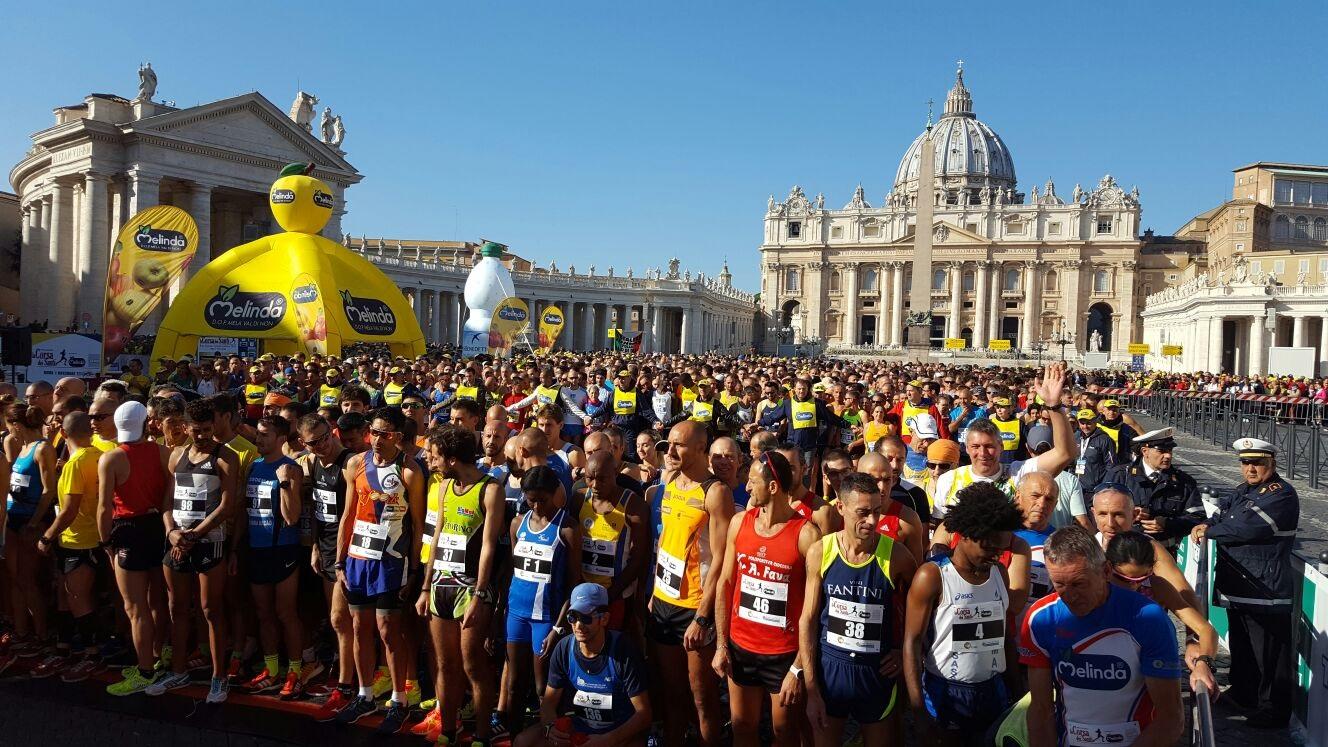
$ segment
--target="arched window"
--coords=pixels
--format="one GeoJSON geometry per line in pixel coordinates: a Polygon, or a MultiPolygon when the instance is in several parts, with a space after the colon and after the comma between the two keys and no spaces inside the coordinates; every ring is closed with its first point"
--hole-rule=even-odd
{"type": "Polygon", "coordinates": [[[1151,284],[1145,284],[1143,287],[1143,294],[1145,298],[1153,293],[1153,290],[1151,284]]]}
{"type": "Polygon", "coordinates": [[[1314,220],[1313,237],[1315,241],[1328,241],[1328,221],[1321,217],[1314,220]]]}
{"type": "Polygon", "coordinates": [[[946,274],[944,270],[938,270],[940,269],[934,271],[932,279],[932,290],[942,290],[945,288],[946,274]]]}
{"type": "Polygon", "coordinates": [[[867,268],[863,273],[860,290],[866,292],[876,292],[878,289],[878,282],[879,274],[877,270],[873,268],[867,268]]]}
{"type": "Polygon", "coordinates": [[[1286,215],[1280,215],[1276,217],[1274,224],[1274,237],[1284,239],[1290,237],[1290,222],[1286,215]]]}
{"type": "Polygon", "coordinates": [[[1100,269],[1094,272],[1093,291],[1096,293],[1109,293],[1111,289],[1111,275],[1109,270],[1104,269],[1100,269]]]}
{"type": "Polygon", "coordinates": [[[1010,269],[1005,272],[1004,279],[1003,290],[1008,291],[1018,291],[1020,284],[1020,272],[1016,269],[1010,269]]]}
{"type": "Polygon", "coordinates": [[[829,291],[833,293],[838,293],[841,289],[841,277],[840,272],[836,270],[831,273],[829,280],[829,291]]]}
{"type": "Polygon", "coordinates": [[[1308,230],[1308,219],[1304,216],[1298,216],[1295,220],[1295,238],[1300,239],[1308,239],[1309,235],[1308,230]]]}
{"type": "Polygon", "coordinates": [[[1044,290],[1047,292],[1056,292],[1058,280],[1057,273],[1053,270],[1049,270],[1046,274],[1044,280],[1044,290]]]}
{"type": "Polygon", "coordinates": [[[962,278],[962,289],[966,292],[973,292],[975,285],[975,275],[971,272],[964,272],[962,278]]]}
{"type": "Polygon", "coordinates": [[[800,274],[798,269],[794,268],[790,268],[786,273],[785,284],[785,292],[798,292],[799,288],[800,274]]]}

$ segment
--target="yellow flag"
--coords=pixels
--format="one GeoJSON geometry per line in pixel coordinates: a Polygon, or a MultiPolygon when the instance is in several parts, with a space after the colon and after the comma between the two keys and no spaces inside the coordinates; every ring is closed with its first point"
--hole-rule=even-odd
{"type": "Polygon", "coordinates": [[[198,232],[194,220],[183,210],[170,206],[157,206],[137,213],[125,223],[113,246],[109,264],[104,301],[103,324],[103,361],[108,363],[118,356],[146,317],[156,308],[172,283],[190,262],[198,246],[198,232]]]}
{"type": "Polygon", "coordinates": [[[489,354],[498,357],[510,357],[513,343],[529,326],[529,313],[527,305],[521,298],[509,297],[502,300],[495,308],[491,321],[489,345],[489,354]]]}
{"type": "Polygon", "coordinates": [[[538,347],[541,353],[547,353],[553,348],[564,326],[564,317],[562,311],[555,306],[547,306],[544,311],[539,321],[538,347]]]}

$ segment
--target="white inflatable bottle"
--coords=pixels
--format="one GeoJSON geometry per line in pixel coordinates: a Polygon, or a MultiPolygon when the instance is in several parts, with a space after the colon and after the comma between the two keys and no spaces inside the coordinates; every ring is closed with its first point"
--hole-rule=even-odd
{"type": "Polygon", "coordinates": [[[503,246],[495,242],[486,241],[481,250],[481,258],[473,267],[465,284],[464,299],[469,312],[462,331],[462,357],[472,357],[488,352],[492,315],[495,309],[502,300],[515,295],[513,282],[509,271],[502,263],[503,246]]]}

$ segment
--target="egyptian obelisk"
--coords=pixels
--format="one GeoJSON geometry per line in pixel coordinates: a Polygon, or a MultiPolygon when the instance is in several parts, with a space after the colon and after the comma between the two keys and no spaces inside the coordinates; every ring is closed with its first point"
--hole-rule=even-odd
{"type": "Polygon", "coordinates": [[[932,135],[932,121],[929,113],[927,128],[922,141],[916,193],[916,213],[912,265],[912,276],[909,291],[909,315],[916,319],[921,315],[925,315],[926,323],[908,327],[906,331],[906,343],[911,357],[925,357],[930,347],[930,333],[933,229],[935,200],[935,147],[932,135]]]}

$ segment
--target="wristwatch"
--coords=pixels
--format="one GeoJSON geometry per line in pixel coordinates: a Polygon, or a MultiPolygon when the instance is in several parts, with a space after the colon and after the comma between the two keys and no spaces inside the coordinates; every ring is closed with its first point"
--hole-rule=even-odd
{"type": "Polygon", "coordinates": [[[789,668],[788,672],[797,678],[802,680],[804,669],[792,664],[789,668]]]}
{"type": "Polygon", "coordinates": [[[714,621],[710,618],[703,615],[698,614],[694,616],[694,621],[700,626],[707,629],[711,629],[714,625],[714,621]]]}
{"type": "Polygon", "coordinates": [[[346,567],[345,561],[336,561],[333,566],[334,570],[339,571],[344,571],[346,567]]]}
{"type": "Polygon", "coordinates": [[[492,605],[496,603],[497,600],[496,595],[490,587],[476,589],[474,593],[475,599],[486,604],[492,605]]]}
{"type": "Polygon", "coordinates": [[[1213,657],[1209,655],[1199,655],[1194,658],[1192,665],[1202,661],[1207,664],[1209,668],[1215,670],[1216,668],[1215,662],[1213,657]]]}

